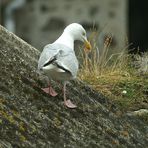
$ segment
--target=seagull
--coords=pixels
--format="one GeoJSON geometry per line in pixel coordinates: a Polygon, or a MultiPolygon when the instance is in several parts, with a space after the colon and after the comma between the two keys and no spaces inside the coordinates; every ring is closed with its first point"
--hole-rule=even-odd
{"type": "MultiPolygon", "coordinates": [[[[47,79],[51,79],[58,82],[62,82],[63,84],[63,93],[64,103],[66,107],[70,108],[74,108],[78,107],[74,104],[72,102],[70,99],[67,99],[66,94],[66,85],[68,81],[76,78],[79,66],[78,61],[75,54],[74,47],[74,41],[77,40],[78,40],[84,43],[86,52],[91,51],[91,45],[87,38],[85,29],[80,24],[76,23],[72,23],[66,27],[60,37],[54,42],[45,46],[40,56],[38,63],[38,68],[39,72],[43,74],[49,78],[47,79]]],[[[48,94],[52,96],[56,96],[57,94],[57,92],[53,89],[51,85],[49,84],[47,88],[42,88],[43,91],[48,94]]]]}

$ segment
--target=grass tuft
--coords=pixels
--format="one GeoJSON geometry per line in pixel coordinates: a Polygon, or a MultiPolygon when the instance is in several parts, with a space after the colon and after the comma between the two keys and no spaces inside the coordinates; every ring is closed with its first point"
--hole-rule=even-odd
{"type": "Polygon", "coordinates": [[[133,58],[128,54],[127,49],[128,48],[123,49],[121,52],[113,54],[109,54],[110,52],[110,45],[112,41],[112,37],[110,36],[106,37],[106,38],[102,52],[98,48],[96,41],[98,37],[98,33],[93,33],[90,39],[91,41],[92,47],[92,51],[88,54],[83,52],[79,54],[83,61],[81,67],[79,74],[79,78],[84,81],[91,85],[94,89],[109,97],[114,103],[118,104],[121,109],[124,110],[133,110],[141,108],[145,108],[148,107],[148,96],[147,98],[148,92],[148,82],[147,75],[140,75],[139,76],[138,71],[133,65],[133,58]]]}

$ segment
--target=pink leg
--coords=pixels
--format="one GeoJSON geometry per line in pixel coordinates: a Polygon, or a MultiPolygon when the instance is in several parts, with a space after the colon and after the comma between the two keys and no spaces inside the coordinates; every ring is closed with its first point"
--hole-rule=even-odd
{"type": "Polygon", "coordinates": [[[50,83],[49,86],[46,88],[42,88],[43,91],[48,94],[52,96],[53,96],[53,97],[58,95],[56,91],[50,86],[50,83]]]}
{"type": "Polygon", "coordinates": [[[77,106],[71,102],[72,101],[68,99],[67,101],[66,96],[66,82],[64,82],[63,92],[64,94],[64,104],[69,108],[76,108],[77,106]]]}

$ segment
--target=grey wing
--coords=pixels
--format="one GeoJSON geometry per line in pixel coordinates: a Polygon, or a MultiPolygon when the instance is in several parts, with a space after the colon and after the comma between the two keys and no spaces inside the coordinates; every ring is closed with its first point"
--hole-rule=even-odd
{"type": "Polygon", "coordinates": [[[38,63],[38,70],[39,70],[48,62],[54,58],[55,55],[56,57],[57,53],[58,55],[59,49],[54,48],[53,46],[49,44],[50,45],[45,46],[40,56],[38,63]]]}
{"type": "Polygon", "coordinates": [[[62,67],[70,72],[71,72],[72,76],[75,77],[76,77],[76,76],[78,69],[78,61],[73,50],[68,47],[58,44],[54,45],[48,44],[50,45],[45,46],[45,47],[42,53],[41,54],[41,55],[38,62],[38,68],[39,70],[45,65],[50,63],[50,61],[55,63],[61,67],[62,67]],[[54,59],[55,57],[55,61],[54,59]]]}
{"type": "Polygon", "coordinates": [[[56,62],[57,62],[57,64],[63,67],[69,71],[70,71],[73,77],[76,77],[78,69],[78,61],[76,57],[74,52],[73,51],[69,52],[65,53],[67,52],[64,53],[64,51],[58,58],[56,62]]]}

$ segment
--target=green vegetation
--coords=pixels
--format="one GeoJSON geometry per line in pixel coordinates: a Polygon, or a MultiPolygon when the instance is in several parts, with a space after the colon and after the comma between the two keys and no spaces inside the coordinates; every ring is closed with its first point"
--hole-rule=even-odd
{"type": "MultiPolygon", "coordinates": [[[[112,41],[112,37],[107,37],[104,44],[104,48],[100,54],[94,38],[98,36],[92,36],[93,40],[91,40],[91,41],[93,48],[90,54],[90,58],[87,54],[81,52],[82,61],[83,61],[81,69],[79,74],[79,78],[84,81],[91,85],[94,89],[100,92],[104,95],[111,99],[111,101],[112,101],[119,106],[121,110],[125,111],[126,110],[134,110],[142,108],[147,108],[148,106],[148,70],[144,70],[144,73],[141,69],[141,72],[136,68],[135,63],[136,63],[136,66],[138,62],[140,66],[141,61],[135,62],[134,61],[133,59],[141,59],[138,55],[134,55],[134,56],[127,53],[127,49],[123,49],[121,53],[112,54],[111,55],[109,51],[110,49],[110,45],[112,41]]],[[[148,56],[147,56],[145,61],[148,61],[148,56]]],[[[146,64],[148,62],[142,62],[146,64]]],[[[146,67],[147,65],[143,66],[146,67]]],[[[140,60],[143,61],[145,60],[140,60]]]]}

